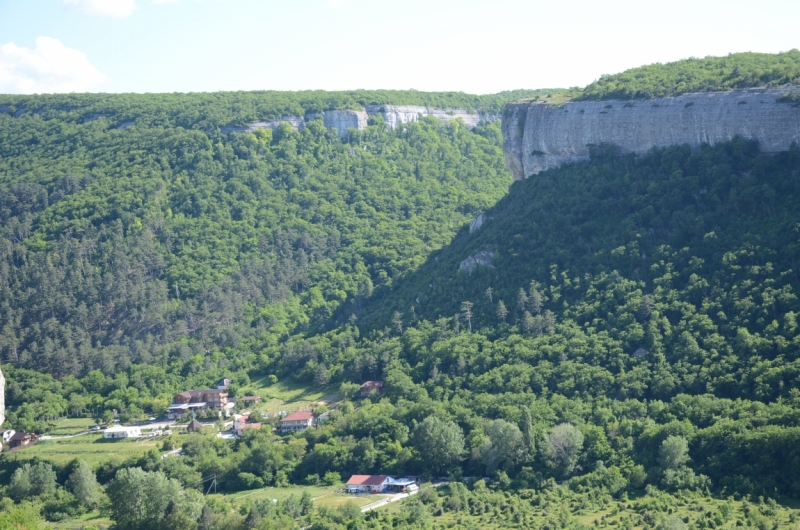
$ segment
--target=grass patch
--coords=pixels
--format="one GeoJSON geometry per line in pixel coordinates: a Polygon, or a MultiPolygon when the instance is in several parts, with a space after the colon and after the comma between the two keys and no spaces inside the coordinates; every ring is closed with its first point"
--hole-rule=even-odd
{"type": "Polygon", "coordinates": [[[55,530],[81,530],[88,526],[94,526],[100,528],[108,528],[113,525],[113,521],[109,518],[102,516],[99,511],[95,511],[83,515],[77,518],[59,522],[51,522],[47,523],[47,528],[52,528],[55,530]]]}
{"type": "Polygon", "coordinates": [[[313,387],[290,380],[280,381],[274,384],[270,384],[268,376],[264,376],[251,380],[250,384],[241,388],[237,395],[243,396],[248,395],[258,396],[262,397],[262,402],[247,409],[261,411],[273,415],[283,410],[293,412],[302,408],[324,403],[329,407],[341,401],[341,397],[337,394],[338,386],[330,385],[326,387],[313,387]]]}
{"type": "Polygon", "coordinates": [[[44,434],[51,436],[63,436],[72,435],[89,430],[93,426],[97,424],[90,418],[64,418],[50,424],[48,429],[44,434]]]}
{"type": "Polygon", "coordinates": [[[230,494],[210,494],[209,497],[214,497],[223,498],[237,507],[257,499],[276,499],[280,501],[284,500],[290,496],[294,495],[299,498],[306,491],[314,498],[323,497],[334,494],[338,490],[342,490],[342,485],[336,486],[300,486],[278,487],[268,487],[238,492],[230,494]]]}
{"type": "Polygon", "coordinates": [[[354,502],[357,506],[362,507],[380,500],[386,497],[386,495],[361,495],[335,494],[329,496],[323,497],[315,501],[315,506],[325,506],[331,508],[336,508],[349,502],[354,502]]]}
{"type": "Polygon", "coordinates": [[[101,434],[90,434],[73,438],[41,441],[37,444],[3,456],[5,461],[24,461],[37,458],[61,465],[65,464],[77,458],[85,460],[94,467],[112,460],[124,460],[132,456],[138,456],[161,445],[161,441],[157,440],[136,441],[130,440],[104,440],[101,434]]]}

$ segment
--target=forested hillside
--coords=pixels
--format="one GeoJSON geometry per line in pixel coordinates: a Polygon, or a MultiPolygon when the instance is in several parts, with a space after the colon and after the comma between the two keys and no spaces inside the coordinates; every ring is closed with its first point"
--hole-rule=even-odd
{"type": "MultiPolygon", "coordinates": [[[[76,517],[101,505],[122,528],[422,528],[581,528],[607,526],[675,529],[752,527],[770,530],[798,523],[790,500],[800,498],[800,302],[796,288],[800,266],[800,149],[764,155],[756,143],[739,140],[693,151],[684,145],[652,150],[646,156],[621,155],[613,145],[594,146],[591,161],[560,167],[514,184],[504,166],[499,126],[487,123],[474,129],[426,118],[391,131],[379,119],[343,140],[316,121],[298,133],[287,125],[253,134],[221,134],[219,125],[280,114],[294,103],[278,101],[216,117],[184,113],[212,96],[163,97],[87,96],[85,109],[103,102],[119,120],[140,116],[126,129],[107,116],[83,123],[84,110],[19,113],[19,98],[0,118],[0,354],[8,381],[7,426],[42,431],[53,416],[91,414],[106,422],[115,410],[123,422],[162,414],[175,392],[233,378],[232,393],[258,380],[337,390],[342,401],[317,428],[278,437],[271,429],[250,430],[233,442],[208,433],[164,440],[163,451],[183,439],[182,458],[162,458],[158,450],[105,462],[94,469],[86,463],[0,461],[0,517],[29,517],[29,501],[51,521],[76,517]],[[241,505],[198,497],[197,482],[213,475],[221,492],[338,482],[354,472],[475,479],[422,493],[402,510],[363,518],[357,508],[314,509],[310,495],[241,505]],[[385,380],[386,394],[358,399],[360,383],[385,380]],[[137,515],[124,507],[137,495],[154,501],[137,515]],[[483,212],[485,222],[470,233],[469,222],[483,212]],[[484,264],[463,268],[470,255],[484,264]]],[[[715,70],[717,59],[672,64],[676,76],[715,70]]],[[[408,93],[392,103],[448,101],[451,96],[408,93]]],[[[754,62],[767,71],[796,51],[754,62]]],[[[641,87],[620,73],[620,89],[634,93],[641,87]]],[[[44,108],[43,100],[28,98],[24,108],[44,108]]]]}
{"type": "Polygon", "coordinates": [[[503,167],[496,125],[471,130],[427,119],[392,132],[379,122],[343,143],[317,121],[299,133],[287,126],[250,135],[224,135],[174,127],[135,125],[120,131],[104,118],[86,124],[26,114],[20,117],[0,115],[0,150],[1,288],[0,358],[19,366],[34,367],[57,376],[82,375],[97,367],[108,373],[132,363],[184,362],[193,355],[239,345],[244,337],[267,332],[276,341],[282,334],[322,326],[340,303],[367,297],[375,285],[387,285],[422,262],[426,254],[446,243],[459,226],[502,196],[511,180],[503,167]]]}
{"type": "Polygon", "coordinates": [[[679,95],[685,93],[740,89],[744,88],[777,86],[800,83],[800,50],[794,49],[787,52],[776,54],[754,53],[737,53],[722,57],[692,58],[665,64],[659,63],[635,68],[616,74],[603,76],[583,89],[577,99],[595,100],[600,99],[641,99],[679,95]]]}

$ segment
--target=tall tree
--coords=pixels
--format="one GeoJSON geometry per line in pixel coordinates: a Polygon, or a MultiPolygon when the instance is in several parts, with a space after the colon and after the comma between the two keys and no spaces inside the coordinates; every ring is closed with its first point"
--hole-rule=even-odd
{"type": "Polygon", "coordinates": [[[414,444],[421,457],[430,467],[437,474],[449,466],[459,461],[464,449],[464,439],[463,432],[457,424],[448,420],[443,420],[435,416],[431,415],[416,426],[414,433],[414,444]]]}
{"type": "Polygon", "coordinates": [[[473,304],[468,301],[464,301],[461,305],[461,313],[464,317],[467,320],[470,332],[472,331],[471,320],[473,315],[472,310],[473,304]]]}
{"type": "Polygon", "coordinates": [[[555,427],[547,437],[544,445],[542,449],[551,466],[557,470],[561,476],[565,477],[571,474],[577,464],[581,451],[583,447],[584,437],[580,430],[568,423],[564,423],[555,427]]]}
{"type": "Polygon", "coordinates": [[[496,313],[497,317],[501,322],[505,321],[508,314],[508,311],[503,301],[499,300],[497,304],[496,313]]]}
{"type": "Polygon", "coordinates": [[[99,505],[102,493],[102,489],[96,478],[94,471],[86,461],[80,460],[76,468],[70,475],[68,483],[71,492],[81,504],[90,509],[95,510],[99,505]]]}
{"type": "Polygon", "coordinates": [[[107,491],[111,504],[111,510],[116,526],[122,530],[142,530],[162,527],[170,504],[177,502],[181,491],[180,485],[176,480],[168,479],[161,471],[147,472],[138,467],[120,469],[108,486],[107,491]]]}

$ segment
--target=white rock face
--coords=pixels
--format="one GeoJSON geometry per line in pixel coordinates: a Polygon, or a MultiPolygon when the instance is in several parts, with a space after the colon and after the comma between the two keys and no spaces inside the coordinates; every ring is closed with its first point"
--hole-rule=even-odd
{"type": "Polygon", "coordinates": [[[282,123],[289,123],[293,129],[298,130],[305,127],[305,120],[303,117],[295,116],[286,116],[276,120],[255,122],[249,124],[245,127],[227,127],[221,128],[221,132],[226,133],[252,133],[259,129],[275,129],[282,123]]]}
{"type": "Polygon", "coordinates": [[[474,113],[471,113],[464,109],[444,109],[420,106],[378,105],[367,105],[365,110],[370,115],[381,114],[389,127],[395,129],[402,124],[411,122],[418,121],[421,116],[431,116],[444,121],[459,119],[463,120],[465,124],[468,128],[473,128],[482,121],[493,121],[499,119],[499,115],[474,113]]]}
{"type": "Polygon", "coordinates": [[[242,127],[221,127],[221,133],[251,133],[259,129],[275,129],[282,123],[288,123],[296,130],[303,129],[308,121],[322,118],[325,128],[332,129],[336,128],[338,136],[343,138],[347,137],[347,128],[362,130],[367,127],[369,116],[380,113],[389,127],[395,129],[402,124],[417,121],[422,116],[431,116],[444,121],[461,119],[468,128],[473,128],[482,121],[493,121],[500,119],[500,115],[471,113],[464,109],[443,109],[420,106],[370,105],[361,110],[330,110],[322,112],[312,112],[303,117],[297,116],[286,116],[276,120],[255,122],[242,127]]]}
{"type": "Polygon", "coordinates": [[[5,379],[1,370],[0,371],[0,426],[4,421],[4,412],[5,410],[4,405],[5,379]]]}
{"type": "Polygon", "coordinates": [[[331,129],[336,129],[339,137],[343,138],[347,137],[347,128],[354,128],[360,130],[367,128],[368,114],[363,110],[358,111],[348,110],[331,110],[323,112],[323,122],[326,128],[331,129]]]}
{"type": "Polygon", "coordinates": [[[788,149],[792,142],[800,142],[800,107],[777,102],[778,98],[794,88],[790,87],[686,94],[679,96],[627,102],[618,100],[570,102],[559,107],[540,102],[511,103],[506,106],[502,126],[507,167],[517,180],[566,163],[588,160],[590,144],[610,143],[619,146],[623,152],[645,153],[653,147],[687,144],[694,148],[729,141],[737,136],[758,141],[762,152],[776,152],[788,149]]]}
{"type": "Polygon", "coordinates": [[[470,224],[469,229],[469,233],[472,234],[481,228],[481,226],[489,219],[483,212],[473,219],[473,220],[470,224]]]}
{"type": "Polygon", "coordinates": [[[468,275],[470,275],[476,266],[493,267],[492,263],[492,259],[494,255],[494,252],[488,250],[484,250],[471,255],[461,262],[460,261],[459,269],[463,271],[468,275]]]}

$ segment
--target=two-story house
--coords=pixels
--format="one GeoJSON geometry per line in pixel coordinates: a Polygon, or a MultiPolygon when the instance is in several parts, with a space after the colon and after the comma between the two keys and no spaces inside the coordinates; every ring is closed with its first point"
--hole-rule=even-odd
{"type": "Polygon", "coordinates": [[[282,434],[294,432],[302,431],[312,426],[313,422],[313,415],[311,412],[301,411],[297,411],[280,420],[280,429],[282,434]]]}

